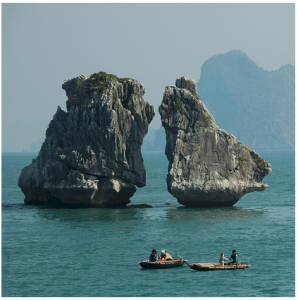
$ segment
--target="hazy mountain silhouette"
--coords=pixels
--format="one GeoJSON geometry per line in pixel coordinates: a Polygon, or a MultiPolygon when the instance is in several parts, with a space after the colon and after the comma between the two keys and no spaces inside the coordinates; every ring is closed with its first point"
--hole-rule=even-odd
{"type": "MultiPolygon", "coordinates": [[[[143,151],[165,151],[166,141],[166,136],[165,131],[163,126],[162,125],[159,129],[155,130],[152,130],[151,128],[151,131],[153,131],[155,135],[153,144],[149,142],[149,139],[146,139],[146,135],[144,141],[142,148],[143,151]]],[[[150,131],[150,127],[149,129],[150,131]]]]}
{"type": "Polygon", "coordinates": [[[234,50],[224,54],[216,55],[207,60],[202,66],[200,79],[197,86],[200,97],[214,117],[216,122],[219,127],[238,137],[238,132],[241,143],[247,145],[255,149],[294,149],[295,139],[295,68],[291,65],[286,65],[275,71],[267,71],[261,68],[244,53],[242,51],[234,50]]]}

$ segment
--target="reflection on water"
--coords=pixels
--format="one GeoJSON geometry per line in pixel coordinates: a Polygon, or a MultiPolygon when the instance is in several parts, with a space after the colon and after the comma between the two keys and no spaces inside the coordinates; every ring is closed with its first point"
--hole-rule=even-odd
{"type": "Polygon", "coordinates": [[[52,220],[64,222],[70,222],[74,221],[78,223],[83,222],[91,222],[95,221],[110,222],[143,219],[143,214],[146,209],[108,209],[86,208],[55,208],[48,206],[40,206],[21,204],[2,204],[2,210],[37,210],[37,216],[48,220],[52,220]]]}
{"type": "Polygon", "coordinates": [[[38,209],[39,207],[31,205],[26,205],[23,203],[14,203],[10,204],[2,204],[2,210],[15,210],[26,209],[24,210],[29,209],[38,209]]]}
{"type": "Polygon", "coordinates": [[[71,222],[75,221],[76,223],[85,222],[92,222],[96,221],[105,222],[116,222],[121,221],[134,220],[142,218],[142,209],[125,209],[127,210],[121,209],[105,209],[88,208],[84,209],[45,209],[47,210],[42,209],[38,211],[38,216],[39,216],[45,219],[58,221],[65,222],[71,222]]]}
{"type": "Polygon", "coordinates": [[[253,209],[245,209],[240,207],[216,208],[190,208],[180,207],[180,208],[168,210],[167,215],[168,218],[174,220],[184,220],[201,219],[210,220],[218,222],[235,220],[236,219],[247,219],[259,217],[267,211],[263,209],[259,210],[253,209]]]}
{"type": "Polygon", "coordinates": [[[168,209],[164,207],[157,207],[159,208],[148,209],[144,211],[143,218],[148,220],[152,220],[156,221],[157,220],[166,219],[167,217],[167,213],[168,209]]]}
{"type": "Polygon", "coordinates": [[[146,220],[163,220],[167,219],[172,220],[196,220],[194,219],[216,222],[232,221],[242,219],[250,219],[258,217],[267,212],[265,209],[249,209],[240,207],[216,208],[192,208],[173,206],[169,207],[161,206],[145,209],[107,209],[85,208],[77,209],[44,207],[21,204],[2,204],[2,210],[12,209],[13,210],[27,210],[37,210],[37,215],[43,219],[65,222],[70,222],[74,221],[78,223],[83,222],[91,222],[95,221],[110,222],[147,219],[146,220]]]}

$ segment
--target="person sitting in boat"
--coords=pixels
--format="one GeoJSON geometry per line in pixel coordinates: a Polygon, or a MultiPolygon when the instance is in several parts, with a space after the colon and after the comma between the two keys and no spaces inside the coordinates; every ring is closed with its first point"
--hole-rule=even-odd
{"type": "Polygon", "coordinates": [[[154,249],[153,249],[149,257],[149,261],[152,262],[156,262],[158,259],[158,255],[156,250],[154,249]]]}
{"type": "Polygon", "coordinates": [[[238,256],[236,250],[234,250],[233,249],[232,254],[230,258],[230,260],[232,260],[231,264],[232,263],[238,263],[238,256]]]}
{"type": "Polygon", "coordinates": [[[172,256],[169,254],[165,252],[167,251],[163,250],[161,252],[161,259],[165,261],[169,260],[173,260],[172,256]]]}
{"type": "Polygon", "coordinates": [[[221,253],[219,261],[219,263],[223,268],[224,266],[225,261],[229,261],[230,260],[224,257],[224,253],[221,253]]]}

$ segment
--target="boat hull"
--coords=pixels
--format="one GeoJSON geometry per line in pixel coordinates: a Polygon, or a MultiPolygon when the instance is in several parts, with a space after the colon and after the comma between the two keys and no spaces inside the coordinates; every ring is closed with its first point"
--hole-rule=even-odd
{"type": "Polygon", "coordinates": [[[174,259],[174,260],[165,261],[149,262],[149,260],[140,262],[139,263],[143,269],[156,269],[173,268],[183,266],[183,264],[186,262],[183,260],[174,259]]]}
{"type": "Polygon", "coordinates": [[[247,263],[243,263],[239,262],[241,263],[234,263],[226,264],[223,266],[222,266],[218,263],[197,263],[189,264],[189,267],[194,270],[199,271],[208,271],[225,270],[242,269],[246,269],[252,265],[247,263]]]}

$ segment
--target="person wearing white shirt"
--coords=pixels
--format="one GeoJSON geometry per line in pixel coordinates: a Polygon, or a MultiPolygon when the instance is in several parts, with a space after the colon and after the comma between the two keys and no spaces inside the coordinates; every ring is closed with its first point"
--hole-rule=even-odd
{"type": "Polygon", "coordinates": [[[224,257],[224,253],[221,253],[220,257],[219,262],[222,267],[224,267],[224,263],[225,261],[229,261],[230,260],[224,257]]]}

